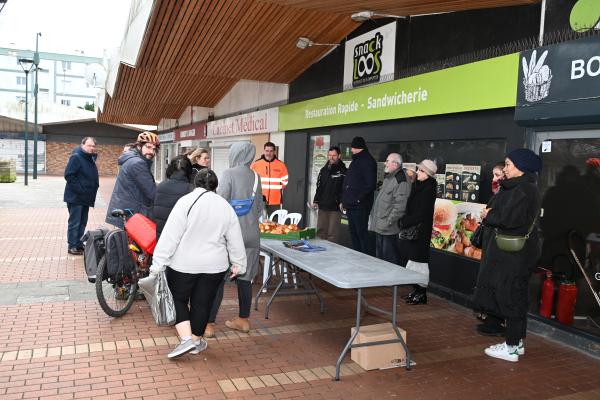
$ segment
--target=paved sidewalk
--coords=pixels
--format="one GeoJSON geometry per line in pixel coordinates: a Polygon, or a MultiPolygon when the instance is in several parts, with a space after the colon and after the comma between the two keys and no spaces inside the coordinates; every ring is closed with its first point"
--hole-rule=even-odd
{"type": "MultiPolygon", "coordinates": [[[[379,399],[383,398],[428,399],[559,399],[563,400],[600,399],[600,361],[534,335],[527,339],[527,353],[517,364],[491,359],[483,354],[483,348],[499,340],[475,335],[475,322],[470,311],[433,296],[427,306],[408,307],[402,304],[399,308],[399,325],[408,331],[408,341],[417,364],[410,373],[400,368],[366,372],[347,357],[344,361],[342,382],[332,382],[331,377],[335,361],[347,339],[354,321],[355,293],[319,283],[327,305],[325,314],[320,314],[317,301],[307,306],[302,297],[276,299],[272,307],[269,321],[262,318],[262,312],[252,312],[252,330],[246,335],[226,329],[223,322],[237,314],[235,287],[227,287],[215,337],[205,352],[171,361],[165,357],[177,339],[173,328],[155,326],[146,301],[137,301],[128,314],[118,320],[106,316],[97,304],[93,285],[87,282],[81,257],[67,255],[66,234],[67,211],[62,201],[63,177],[42,176],[27,187],[21,182],[0,185],[0,399],[77,399],[84,398],[137,399],[235,399],[379,399]]],[[[88,229],[102,225],[115,179],[102,178],[96,209],[91,209],[88,229]]],[[[389,289],[366,290],[370,304],[385,308],[389,302],[389,289]]],[[[365,323],[378,323],[385,320],[367,315],[365,323]]]]}

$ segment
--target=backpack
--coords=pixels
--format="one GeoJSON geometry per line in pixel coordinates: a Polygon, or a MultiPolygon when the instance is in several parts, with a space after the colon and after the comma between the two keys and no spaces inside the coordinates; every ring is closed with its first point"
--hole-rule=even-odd
{"type": "Polygon", "coordinates": [[[97,269],[100,259],[105,255],[105,235],[110,231],[106,228],[100,228],[95,230],[88,230],[81,239],[84,243],[84,266],[88,278],[88,282],[93,283],[95,282],[97,269]]]}
{"type": "Polygon", "coordinates": [[[135,266],[131,257],[130,253],[127,233],[121,229],[116,229],[107,233],[105,237],[106,259],[107,264],[106,275],[102,277],[103,281],[107,279],[113,282],[119,280],[122,276],[127,275],[135,269],[135,266]]]}

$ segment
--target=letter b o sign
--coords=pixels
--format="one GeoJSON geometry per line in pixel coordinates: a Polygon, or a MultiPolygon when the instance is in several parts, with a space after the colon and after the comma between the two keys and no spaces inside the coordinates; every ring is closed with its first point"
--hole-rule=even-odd
{"type": "Polygon", "coordinates": [[[585,76],[586,74],[591,77],[595,77],[600,75],[600,56],[592,56],[586,63],[584,59],[572,60],[571,75],[571,80],[579,79],[585,76]]]}

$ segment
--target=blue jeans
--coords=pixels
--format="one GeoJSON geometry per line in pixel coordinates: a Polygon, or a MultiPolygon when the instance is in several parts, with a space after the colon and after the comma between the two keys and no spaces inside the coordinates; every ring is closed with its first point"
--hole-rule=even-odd
{"type": "Polygon", "coordinates": [[[86,224],[87,226],[89,208],[88,206],[78,205],[67,203],[69,213],[67,237],[69,249],[78,248],[83,248],[83,244],[81,238],[85,232],[86,224]]]}
{"type": "Polygon", "coordinates": [[[368,255],[368,228],[369,210],[363,207],[356,207],[354,208],[347,208],[346,210],[351,238],[352,240],[353,249],[368,255]]]}
{"type": "Polygon", "coordinates": [[[399,264],[400,259],[398,249],[398,234],[390,235],[386,235],[376,234],[376,257],[385,261],[387,261],[395,264],[399,264]]]}

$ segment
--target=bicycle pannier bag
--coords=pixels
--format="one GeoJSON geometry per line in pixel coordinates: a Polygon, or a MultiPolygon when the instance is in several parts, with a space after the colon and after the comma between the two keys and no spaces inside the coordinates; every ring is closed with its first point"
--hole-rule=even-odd
{"type": "Polygon", "coordinates": [[[126,232],[120,229],[116,229],[109,232],[105,237],[106,257],[107,266],[106,270],[108,276],[101,277],[104,280],[108,278],[112,280],[116,280],[122,276],[130,273],[135,267],[130,253],[127,234],[126,232]]]}
{"type": "Polygon", "coordinates": [[[84,265],[89,282],[94,284],[96,277],[96,273],[99,261],[105,253],[105,246],[104,239],[109,230],[105,228],[100,228],[95,230],[88,230],[81,239],[84,243],[84,265]]]}
{"type": "Polygon", "coordinates": [[[125,224],[125,230],[131,239],[144,251],[149,254],[153,254],[156,244],[156,224],[151,220],[142,214],[139,213],[132,216],[125,224]]]}

